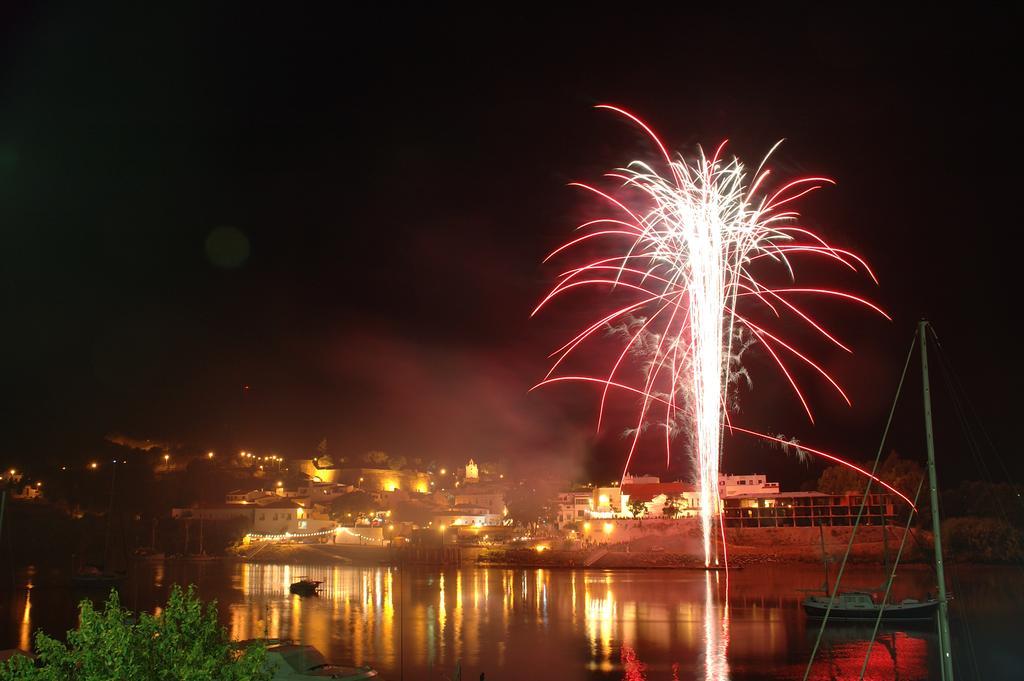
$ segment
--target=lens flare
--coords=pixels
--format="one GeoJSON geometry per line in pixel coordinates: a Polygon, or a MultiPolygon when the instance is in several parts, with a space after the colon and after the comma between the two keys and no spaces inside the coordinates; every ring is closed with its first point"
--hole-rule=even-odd
{"type": "Polygon", "coordinates": [[[612,212],[579,225],[579,235],[554,250],[544,262],[575,252],[601,253],[559,275],[553,289],[539,302],[534,314],[562,295],[595,288],[617,301],[613,309],[597,318],[551,355],[554,364],[540,385],[569,380],[602,384],[597,426],[600,430],[610,389],[624,389],[640,397],[623,474],[627,474],[643,433],[653,426],[663,429],[666,467],[670,462],[674,440],[681,436],[692,461],[693,477],[701,496],[701,522],[706,565],[714,559],[711,541],[720,507],[718,484],[723,431],[749,432],[732,428],[728,412],[736,403],[738,384],[749,379],[741,359],[750,346],[759,345],[781,372],[811,422],[814,415],[790,364],[805,365],[849,405],[847,394],[829,373],[760,318],[805,325],[830,343],[850,353],[846,345],[802,307],[810,297],[847,301],[888,318],[876,304],[851,293],[826,288],[773,285],[779,274],[794,282],[797,261],[814,257],[876,278],[860,256],[836,247],[800,224],[794,202],[833,181],[812,175],[775,184],[766,163],[778,143],[752,173],[738,157],[724,158],[725,141],[709,157],[701,149],[693,158],[673,157],[652,129],[632,113],[616,107],[600,105],[642,128],[662,157],[655,166],[638,160],[604,175],[611,188],[573,182],[612,212]],[[622,346],[609,371],[600,375],[564,375],[559,371],[567,359],[600,335],[619,338],[622,346]],[[638,378],[630,378],[627,357],[640,369],[638,378]]]}

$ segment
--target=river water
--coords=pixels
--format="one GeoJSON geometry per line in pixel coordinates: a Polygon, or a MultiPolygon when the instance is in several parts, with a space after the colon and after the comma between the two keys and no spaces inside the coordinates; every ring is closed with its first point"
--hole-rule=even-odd
{"type": "MultiPolygon", "coordinates": [[[[821,586],[823,573],[813,566],[769,566],[714,573],[695,570],[603,570],[320,566],[168,561],[136,565],[120,590],[122,602],[128,608],[152,610],[164,601],[171,583],[197,584],[202,597],[218,599],[221,619],[233,638],[281,637],[312,644],[338,664],[372,664],[385,679],[450,679],[459,665],[462,679],[477,681],[483,671],[488,681],[507,679],[707,679],[801,679],[819,629],[807,621],[799,606],[801,590],[821,586]],[[302,598],[289,594],[288,584],[306,576],[326,582],[320,597],[302,598]]],[[[957,567],[954,571],[954,648],[961,679],[1024,678],[1024,642],[1019,619],[1024,610],[1024,572],[1021,568],[957,567]]],[[[58,636],[76,623],[76,601],[89,595],[71,590],[60,572],[29,571],[16,577],[14,587],[0,591],[0,647],[29,647],[36,627],[58,636]]],[[[938,679],[936,637],[927,625],[916,629],[884,629],[871,651],[866,679],[938,679]]],[[[825,631],[811,679],[858,679],[871,628],[837,624],[825,631]]],[[[935,582],[927,568],[906,568],[895,585],[895,597],[923,596],[935,582]]],[[[849,570],[844,587],[875,587],[883,580],[879,570],[849,570]]]]}

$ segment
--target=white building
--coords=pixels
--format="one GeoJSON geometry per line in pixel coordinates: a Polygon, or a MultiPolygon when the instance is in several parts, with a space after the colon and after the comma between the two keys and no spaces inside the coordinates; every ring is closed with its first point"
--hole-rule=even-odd
{"type": "Polygon", "coordinates": [[[480,507],[487,509],[488,513],[502,515],[506,513],[504,486],[500,487],[484,482],[461,489],[454,494],[454,505],[480,507]]]}
{"type": "Polygon", "coordinates": [[[719,497],[726,498],[741,495],[755,494],[759,495],[779,493],[779,482],[768,482],[766,476],[762,474],[740,475],[719,474],[719,497]]]}
{"type": "Polygon", "coordinates": [[[486,508],[460,505],[448,510],[434,513],[432,517],[432,523],[436,528],[441,526],[450,527],[494,527],[501,526],[503,522],[503,515],[491,512],[486,508]]]}
{"type": "Polygon", "coordinates": [[[589,518],[593,503],[592,490],[588,490],[565,492],[559,493],[557,499],[558,503],[557,524],[561,527],[576,522],[582,522],[589,518]]]}
{"type": "Polygon", "coordinates": [[[629,508],[630,503],[636,501],[644,502],[645,507],[644,516],[649,517],[666,517],[665,507],[671,502],[675,509],[674,517],[679,518],[695,517],[699,514],[700,506],[699,494],[693,485],[680,482],[672,482],[664,483],[631,483],[622,485],[622,491],[624,511],[622,517],[634,517],[632,512],[629,508]]]}
{"type": "Polygon", "coordinates": [[[661,482],[659,476],[641,475],[636,476],[632,475],[625,475],[622,481],[623,486],[629,485],[648,484],[657,484],[661,482]]]}
{"type": "Polygon", "coordinates": [[[626,500],[623,496],[622,491],[618,485],[614,484],[606,487],[597,487],[593,489],[592,494],[593,505],[590,513],[591,517],[598,518],[606,518],[623,517],[626,513],[625,505],[626,500]]]}

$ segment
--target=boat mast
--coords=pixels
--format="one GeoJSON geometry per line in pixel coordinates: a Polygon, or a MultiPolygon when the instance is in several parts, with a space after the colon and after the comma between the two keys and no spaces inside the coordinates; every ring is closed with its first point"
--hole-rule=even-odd
{"type": "Polygon", "coordinates": [[[933,539],[938,586],[939,604],[938,625],[941,678],[945,681],[953,681],[953,672],[948,615],[948,606],[942,553],[940,520],[934,445],[927,352],[927,330],[930,324],[923,318],[919,323],[918,332],[921,354],[922,368],[924,413],[927,453],[927,466],[929,479],[930,497],[933,531],[933,539]]]}
{"type": "Polygon", "coordinates": [[[823,529],[823,522],[819,517],[819,531],[822,555],[822,559],[824,570],[824,588],[826,596],[830,595],[829,575],[828,558],[826,551],[823,529]]]}

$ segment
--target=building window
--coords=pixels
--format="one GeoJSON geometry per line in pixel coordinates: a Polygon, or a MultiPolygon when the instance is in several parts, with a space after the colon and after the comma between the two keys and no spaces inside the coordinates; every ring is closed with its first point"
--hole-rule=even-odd
{"type": "Polygon", "coordinates": [[[265,520],[265,515],[264,513],[260,513],[258,519],[262,521],[265,520]]]}

